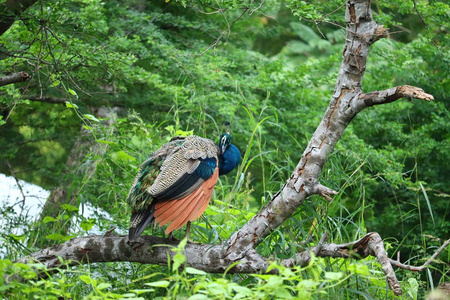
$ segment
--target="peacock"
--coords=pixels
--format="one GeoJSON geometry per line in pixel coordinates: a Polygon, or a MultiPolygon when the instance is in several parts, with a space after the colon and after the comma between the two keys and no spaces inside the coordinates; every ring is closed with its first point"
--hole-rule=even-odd
{"type": "Polygon", "coordinates": [[[239,149],[231,143],[231,137],[229,133],[223,133],[217,146],[212,140],[194,135],[183,137],[175,137],[152,154],[142,163],[128,196],[128,200],[132,208],[131,222],[129,230],[129,241],[133,242],[152,221],[161,227],[169,223],[164,233],[168,234],[188,223],[187,234],[189,239],[189,223],[198,218],[205,210],[210,200],[219,175],[225,175],[234,169],[241,162],[241,155],[239,149]]]}

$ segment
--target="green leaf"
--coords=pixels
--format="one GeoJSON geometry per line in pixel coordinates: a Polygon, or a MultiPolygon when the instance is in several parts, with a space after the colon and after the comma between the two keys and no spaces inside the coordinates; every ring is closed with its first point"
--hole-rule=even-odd
{"type": "Polygon", "coordinates": [[[52,217],[48,216],[46,216],[45,218],[44,216],[43,223],[47,223],[56,221],[56,219],[52,217]]]}
{"type": "MultiPolygon", "coordinates": [[[[111,284],[107,283],[102,283],[98,284],[96,288],[99,290],[100,290],[111,287],[111,284]]],[[[134,297],[134,294],[133,295],[134,297]]]]}
{"type": "Polygon", "coordinates": [[[92,228],[95,224],[95,220],[94,219],[90,219],[88,220],[83,220],[80,224],[80,226],[83,230],[88,231],[92,229],[92,228]]]}
{"type": "Polygon", "coordinates": [[[130,291],[138,295],[145,293],[156,291],[153,289],[134,289],[130,291]]]}
{"type": "Polygon", "coordinates": [[[11,233],[10,235],[9,233],[9,237],[10,237],[17,241],[24,241],[26,240],[26,236],[24,235],[16,235],[11,233]]]}
{"type": "Polygon", "coordinates": [[[60,84],[60,80],[56,80],[52,82],[54,83],[51,84],[51,87],[55,87],[59,85],[60,84]]]}
{"type": "Polygon", "coordinates": [[[115,160],[121,160],[119,161],[129,162],[137,160],[132,156],[126,153],[125,151],[121,150],[112,154],[112,158],[115,160]]]}
{"type": "Polygon", "coordinates": [[[343,277],[344,274],[341,272],[325,272],[324,277],[325,275],[325,278],[332,280],[338,280],[343,277]]]}
{"type": "Polygon", "coordinates": [[[246,287],[238,285],[234,285],[233,284],[232,289],[239,294],[245,295],[246,296],[250,296],[252,294],[252,290],[246,287]]]}
{"type": "Polygon", "coordinates": [[[310,280],[307,279],[305,280],[300,281],[298,285],[300,288],[309,289],[313,288],[319,285],[322,282],[310,280]]]}
{"type": "Polygon", "coordinates": [[[63,204],[62,203],[61,208],[69,212],[76,211],[80,210],[78,208],[78,207],[73,206],[69,204],[63,204]]]}
{"type": "Polygon", "coordinates": [[[290,292],[285,288],[280,288],[276,289],[276,295],[277,299],[291,299],[293,298],[290,292]]]}
{"type": "Polygon", "coordinates": [[[435,221],[434,218],[433,213],[428,195],[424,187],[420,181],[419,183],[420,187],[425,198],[427,205],[428,209],[430,213],[433,224],[434,225],[435,225],[435,221]]]}
{"type": "Polygon", "coordinates": [[[140,299],[144,300],[144,298],[138,297],[136,297],[136,294],[132,293],[127,293],[119,295],[123,298],[119,298],[121,299],[124,298],[132,300],[142,300],[140,299]]]}
{"type": "Polygon", "coordinates": [[[80,277],[79,275],[79,279],[86,283],[87,284],[91,284],[96,282],[94,278],[93,280],[90,276],[85,275],[81,275],[80,277]]]}
{"type": "Polygon", "coordinates": [[[46,239],[58,241],[63,241],[67,239],[68,238],[60,234],[56,233],[53,233],[48,235],[47,234],[46,239]]]}
{"type": "Polygon", "coordinates": [[[117,144],[117,143],[110,141],[103,140],[101,139],[96,140],[100,143],[107,144],[117,144]]]}
{"type": "Polygon", "coordinates": [[[168,287],[170,283],[169,281],[163,280],[161,281],[152,282],[148,283],[145,283],[145,285],[156,287],[168,287]]]}
{"type": "Polygon", "coordinates": [[[101,121],[94,116],[95,115],[89,114],[84,114],[84,117],[87,119],[91,120],[95,122],[99,122],[101,121]]]}
{"type": "Polygon", "coordinates": [[[184,263],[186,259],[184,255],[179,252],[178,253],[174,255],[173,260],[172,270],[174,271],[178,270],[179,267],[184,263]]]}
{"type": "Polygon", "coordinates": [[[66,101],[65,104],[67,108],[74,108],[78,109],[79,107],[75,104],[68,101],[66,101]]]}
{"type": "Polygon", "coordinates": [[[409,288],[407,292],[411,299],[415,300],[417,299],[419,284],[415,278],[408,278],[407,283],[408,281],[409,287],[409,288]]]}
{"type": "Polygon", "coordinates": [[[187,239],[186,237],[182,239],[178,245],[178,249],[179,249],[183,250],[185,247],[187,243],[187,239]]]}
{"type": "Polygon", "coordinates": [[[348,270],[356,274],[365,275],[363,276],[368,276],[370,275],[370,271],[367,265],[360,264],[354,263],[353,263],[349,265],[348,270]]]}
{"type": "Polygon", "coordinates": [[[73,90],[69,88],[67,91],[72,95],[76,97],[77,98],[78,98],[77,93],[73,90]]]}
{"type": "Polygon", "coordinates": [[[186,267],[185,269],[186,273],[191,274],[204,275],[208,274],[207,273],[201,270],[196,269],[191,267],[186,267]]]}
{"type": "Polygon", "coordinates": [[[188,300],[207,300],[212,299],[207,296],[203,294],[195,294],[188,298],[188,300]]]}

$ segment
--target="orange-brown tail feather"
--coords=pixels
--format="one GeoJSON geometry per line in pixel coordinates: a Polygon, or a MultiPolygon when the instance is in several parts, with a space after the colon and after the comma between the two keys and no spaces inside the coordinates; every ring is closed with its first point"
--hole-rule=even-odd
{"type": "Polygon", "coordinates": [[[192,213],[198,209],[199,204],[201,204],[204,198],[204,194],[201,186],[198,188],[199,192],[194,194],[197,194],[195,195],[191,195],[194,197],[188,197],[184,200],[187,204],[186,208],[173,220],[167,228],[165,232],[167,234],[174,230],[176,230],[180,228],[184,225],[189,221],[189,217],[193,214],[192,213]]]}
{"type": "Polygon", "coordinates": [[[213,193],[214,187],[217,181],[218,177],[218,172],[216,168],[216,172],[213,175],[208,181],[211,180],[211,182],[208,182],[207,186],[208,188],[205,193],[204,200],[202,204],[197,211],[192,214],[189,220],[189,221],[193,221],[199,217],[206,209],[209,204],[211,197],[213,193]],[[214,184],[211,183],[214,182],[214,184]]]}
{"type": "Polygon", "coordinates": [[[157,216],[155,222],[161,227],[177,218],[177,216],[185,211],[185,210],[189,205],[189,201],[191,197],[195,197],[200,191],[198,189],[185,198],[172,200],[169,202],[174,202],[174,204],[172,205],[162,213],[157,216]]]}
{"type": "Polygon", "coordinates": [[[213,190],[218,178],[218,168],[216,168],[212,176],[207,180],[191,194],[181,199],[176,199],[155,204],[155,223],[159,225],[160,227],[170,222],[171,222],[165,231],[167,234],[184,226],[188,221],[192,221],[198,218],[204,211],[209,203],[213,190]]]}

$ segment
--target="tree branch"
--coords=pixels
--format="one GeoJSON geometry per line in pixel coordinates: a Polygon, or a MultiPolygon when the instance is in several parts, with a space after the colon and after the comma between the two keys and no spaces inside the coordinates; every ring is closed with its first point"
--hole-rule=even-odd
{"type": "Polygon", "coordinates": [[[403,85],[385,90],[368,93],[359,95],[359,100],[363,100],[366,107],[383,104],[389,103],[397,100],[401,98],[405,98],[409,100],[413,98],[418,99],[429,101],[433,100],[434,98],[433,96],[424,92],[423,89],[416,87],[407,85],[403,85]]]}
{"type": "Polygon", "coordinates": [[[12,25],[20,14],[22,13],[38,0],[5,0],[0,6],[0,36],[4,34],[12,25]]]}
{"type": "MultiPolygon", "coordinates": [[[[384,247],[382,239],[378,233],[368,233],[363,237],[356,241],[343,244],[326,244],[322,245],[320,244],[311,250],[319,257],[333,257],[361,259],[368,257],[369,255],[377,257],[378,260],[382,267],[384,273],[389,284],[395,295],[401,295],[402,291],[384,247]]],[[[296,265],[305,266],[309,263],[311,256],[310,251],[303,251],[305,252],[298,253],[295,258],[285,259],[282,264],[287,267],[292,267],[296,265]]]]}
{"type": "Polygon", "coordinates": [[[56,104],[61,104],[65,105],[65,103],[69,101],[69,100],[65,98],[49,97],[29,97],[25,99],[27,100],[37,102],[42,102],[56,104]]]}
{"type": "Polygon", "coordinates": [[[399,262],[401,261],[397,260],[394,260],[390,259],[390,264],[403,269],[405,269],[411,271],[424,271],[431,262],[450,244],[450,238],[421,266],[417,267],[417,266],[406,265],[399,262]]]}
{"type": "MultiPolygon", "coordinates": [[[[63,244],[57,245],[47,249],[41,250],[21,259],[20,263],[31,263],[40,262],[48,269],[58,269],[85,263],[111,262],[116,261],[166,265],[171,258],[177,253],[172,250],[177,247],[179,241],[150,236],[142,236],[130,246],[126,236],[116,236],[107,233],[103,236],[90,236],[73,239],[63,244]]],[[[355,241],[342,244],[323,244],[329,233],[325,233],[317,246],[296,254],[294,258],[285,259],[280,261],[281,265],[290,268],[297,266],[307,266],[311,260],[311,252],[318,257],[328,257],[350,259],[361,259],[371,256],[375,256],[381,265],[389,284],[395,295],[401,295],[401,289],[392,266],[396,266],[402,268],[415,271],[422,271],[449,245],[450,240],[446,241],[430,258],[422,267],[406,266],[389,258],[385,250],[382,239],[378,233],[369,233],[355,241]]],[[[237,260],[230,260],[226,252],[225,243],[219,245],[187,243],[184,252],[186,259],[186,265],[201,270],[212,273],[222,273],[232,264],[238,262],[228,273],[260,273],[266,271],[270,263],[270,259],[263,258],[255,250],[249,251],[237,260]]],[[[277,273],[277,269],[272,269],[269,273],[277,273]]],[[[41,273],[40,277],[45,277],[47,273],[41,273]]],[[[19,279],[10,276],[8,280],[19,279]]]]}
{"type": "Polygon", "coordinates": [[[25,72],[17,72],[6,76],[0,77],[0,86],[3,86],[15,83],[23,82],[32,77],[27,73],[25,72]]]}

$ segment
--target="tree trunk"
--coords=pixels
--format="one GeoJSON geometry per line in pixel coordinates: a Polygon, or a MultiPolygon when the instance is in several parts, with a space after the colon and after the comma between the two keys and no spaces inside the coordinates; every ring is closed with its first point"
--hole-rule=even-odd
{"type": "MultiPolygon", "coordinates": [[[[77,200],[79,190],[76,188],[80,186],[81,181],[92,176],[95,172],[96,164],[92,163],[87,165],[82,165],[87,154],[100,155],[106,151],[108,145],[96,143],[89,131],[82,126],[80,131],[80,135],[76,140],[67,159],[66,166],[66,170],[62,176],[58,187],[54,188],[44,205],[40,215],[40,219],[34,231],[35,235],[33,241],[34,245],[41,248],[50,246],[55,243],[45,238],[45,236],[52,233],[67,234],[71,224],[72,214],[64,209],[60,205],[69,204],[76,207],[80,206],[77,200]],[[45,217],[50,217],[56,219],[56,222],[44,222],[45,217]]],[[[116,122],[115,109],[111,109],[104,107],[94,109],[93,114],[98,118],[106,119],[103,123],[104,126],[109,126],[116,122]]]]}

